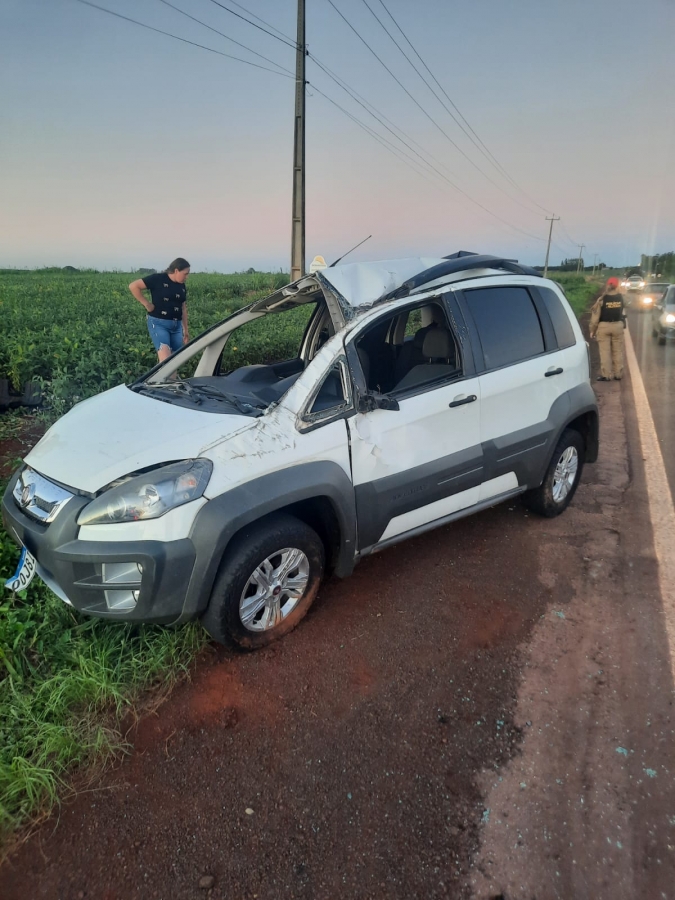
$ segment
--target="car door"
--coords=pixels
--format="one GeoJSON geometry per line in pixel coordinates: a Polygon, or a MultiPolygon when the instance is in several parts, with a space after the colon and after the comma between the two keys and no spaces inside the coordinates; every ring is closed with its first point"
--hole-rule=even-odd
{"type": "Polygon", "coordinates": [[[566,358],[567,350],[559,348],[550,315],[537,289],[522,285],[496,285],[462,290],[461,300],[468,322],[483,355],[477,364],[482,371],[480,375],[481,407],[480,438],[485,458],[485,477],[495,489],[500,491],[531,484],[552,452],[551,442],[567,415],[570,405],[568,394],[571,380],[579,384],[579,374],[566,358]]]}
{"type": "MultiPolygon", "coordinates": [[[[479,433],[480,413],[480,389],[466,335],[463,343],[449,323],[447,306],[441,299],[435,302],[441,314],[437,319],[438,330],[446,330],[454,347],[453,364],[439,362],[432,357],[417,364],[384,395],[376,393],[367,383],[363,350],[368,334],[390,334],[394,329],[386,329],[385,313],[347,341],[347,355],[359,398],[356,414],[348,420],[357,515],[359,549],[364,552],[420,530],[478,502],[483,470],[479,433]],[[373,408],[378,403],[391,408],[373,408]]],[[[381,361],[387,355],[378,351],[379,379],[383,377],[381,361]]]]}

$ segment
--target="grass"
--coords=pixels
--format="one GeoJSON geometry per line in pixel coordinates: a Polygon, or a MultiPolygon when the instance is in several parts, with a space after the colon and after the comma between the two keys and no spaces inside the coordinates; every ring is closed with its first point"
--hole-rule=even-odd
{"type": "Polygon", "coordinates": [[[555,281],[563,287],[565,294],[577,317],[581,317],[587,310],[592,299],[597,293],[603,282],[596,280],[591,280],[581,275],[562,273],[551,273],[551,280],[555,281]]]}
{"type": "MultiPolygon", "coordinates": [[[[74,770],[84,771],[95,762],[99,767],[125,748],[121,723],[151,691],[166,691],[186,674],[197,652],[206,644],[206,636],[197,623],[175,631],[156,627],[109,623],[80,617],[53,595],[37,578],[24,593],[6,596],[0,607],[0,837],[5,839],[50,811],[67,790],[74,770]]],[[[0,571],[8,573],[16,566],[18,551],[7,535],[0,532],[0,571]]]]}
{"type": "MultiPolygon", "coordinates": [[[[127,273],[72,273],[38,271],[0,273],[0,314],[3,324],[0,334],[0,379],[7,379],[12,387],[19,392],[27,380],[41,380],[47,403],[56,415],[61,415],[76,402],[118,384],[131,381],[154,364],[156,357],[147,330],[145,310],[131,297],[127,284],[137,276],[127,273]]],[[[187,284],[190,333],[194,336],[254,300],[287,283],[285,274],[218,275],[192,274],[187,284]]],[[[284,336],[277,331],[279,323],[267,324],[268,338],[280,343],[284,336]]]]}
{"type": "MultiPolygon", "coordinates": [[[[153,697],[162,696],[186,674],[207,638],[197,623],[174,631],[158,627],[117,624],[80,617],[37,579],[21,595],[0,595],[0,837],[6,841],[50,812],[72,788],[74,774],[97,769],[126,749],[122,723],[153,697]]],[[[154,359],[142,314],[124,294],[130,276],[83,273],[67,276],[59,272],[3,276],[0,313],[11,308],[22,339],[13,334],[3,345],[22,346],[27,353],[13,357],[15,365],[23,365],[34,344],[65,356],[56,363],[41,361],[58,411],[69,408],[77,391],[95,393],[150,366],[154,359]],[[88,299],[96,286],[96,314],[87,320],[88,299]],[[53,338],[56,326],[61,329],[59,340],[53,338]],[[60,305],[52,322],[54,303],[60,305]],[[8,291],[5,276],[13,279],[8,291]]],[[[193,276],[189,284],[193,334],[274,286],[270,276],[218,276],[193,276]]],[[[234,365],[282,356],[285,345],[295,348],[310,309],[302,309],[291,315],[260,320],[241,330],[230,351],[234,365]]],[[[578,316],[585,311],[598,286],[580,276],[556,274],[578,316]]],[[[0,528],[0,573],[7,578],[16,567],[20,551],[0,528]]],[[[0,415],[0,441],[16,437],[22,428],[20,413],[0,415]]],[[[23,368],[18,378],[31,377],[31,368],[23,368]]]]}

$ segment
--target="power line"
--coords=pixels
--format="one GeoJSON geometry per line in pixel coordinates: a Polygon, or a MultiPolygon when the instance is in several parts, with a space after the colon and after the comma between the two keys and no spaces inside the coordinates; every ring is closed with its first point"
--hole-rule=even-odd
{"type": "Polygon", "coordinates": [[[569,234],[561,222],[561,228],[565,237],[572,245],[576,247],[580,246],[579,242],[573,239],[569,234]]]}
{"type": "MultiPolygon", "coordinates": [[[[319,60],[312,56],[315,63],[359,104],[399,141],[405,145],[409,150],[421,159],[424,164],[457,191],[489,215],[493,217],[508,227],[521,233],[535,240],[543,240],[543,238],[528,232],[504,219],[476,200],[456,184],[441,171],[424,159],[424,157],[408,144],[394,131],[386,125],[382,118],[368,109],[366,105],[356,98],[355,94],[336,76],[331,73],[319,60]]],[[[216,0],[210,0],[219,6],[223,6],[216,0]]],[[[323,94],[313,85],[314,89],[323,94]]],[[[372,104],[367,104],[373,108],[372,104]]],[[[331,0],[328,1],[333,5],[331,0]]]]}
{"type": "MultiPolygon", "coordinates": [[[[511,185],[511,181],[465,127],[415,64],[370,5],[367,0],[361,0],[366,7],[415,72],[464,134],[475,147],[496,170],[501,176],[506,178],[511,185]]],[[[514,202],[530,212],[535,212],[531,207],[522,202],[507,191],[484,172],[458,145],[454,144],[462,155],[496,187],[514,202]]]]}
{"type": "MultiPolygon", "coordinates": [[[[438,129],[462,154],[466,156],[464,152],[447,134],[429,113],[419,103],[359,33],[334,4],[332,0],[326,0],[374,56],[405,92],[438,129]]],[[[506,225],[536,240],[545,240],[540,237],[532,234],[508,222],[477,201],[461,188],[446,178],[453,187],[473,203],[506,225]]],[[[481,173],[482,171],[471,159],[466,157],[481,173]]],[[[491,179],[483,172],[486,178],[491,179]]]]}
{"type": "Polygon", "coordinates": [[[296,48],[296,42],[289,39],[288,40],[279,36],[257,24],[251,20],[220,3],[219,0],[211,0],[211,2],[232,15],[246,22],[254,27],[295,50],[296,48]]]}
{"type": "Polygon", "coordinates": [[[283,77],[294,77],[258,64],[189,40],[146,24],[91,2],[91,0],[76,0],[74,1],[102,12],[126,21],[146,29],[184,43],[232,60],[238,61],[245,64],[271,73],[283,77]]]}
{"type": "Polygon", "coordinates": [[[293,77],[295,77],[293,72],[254,50],[246,45],[234,39],[181,9],[168,0],[158,0],[160,2],[186,17],[208,29],[218,35],[251,53],[256,56],[276,66],[293,77]]]}
{"type": "MultiPolygon", "coordinates": [[[[539,241],[544,241],[545,239],[537,235],[535,235],[509,222],[476,200],[456,184],[441,171],[429,162],[417,151],[406,142],[381,119],[374,113],[363,103],[350,94],[355,101],[381,124],[388,131],[422,161],[429,169],[473,204],[506,226],[532,239],[539,241]]],[[[312,83],[313,89],[324,96],[324,94],[312,83]]],[[[333,103],[339,108],[339,104],[333,103]]],[[[345,91],[347,89],[340,85],[345,91]]]]}
{"type": "Polygon", "coordinates": [[[293,38],[287,35],[265,20],[250,11],[235,0],[230,0],[230,3],[245,12],[253,18],[270,28],[279,35],[285,38],[293,44],[293,38]]]}
{"type": "MultiPolygon", "coordinates": [[[[333,80],[341,87],[348,92],[353,99],[359,98],[382,118],[395,128],[399,128],[396,125],[353,88],[352,88],[316,57],[312,54],[308,52],[308,56],[333,80]]],[[[234,0],[230,0],[231,3],[269,27],[277,31],[269,22],[255,15],[234,0]]],[[[400,133],[413,143],[424,150],[421,144],[401,129],[399,129],[400,133]]],[[[439,160],[426,150],[424,152],[432,159],[439,163],[439,165],[444,165],[439,160]]],[[[288,37],[283,32],[277,32],[283,36],[288,37]]],[[[348,113],[338,106],[339,109],[349,115],[348,113]]],[[[168,2],[168,0],[160,0],[160,2],[168,2]]],[[[318,90],[314,84],[314,89],[318,90]]]]}
{"type": "Polygon", "coordinates": [[[364,123],[313,84],[312,85],[313,91],[317,93],[334,106],[358,126],[377,141],[382,146],[411,168],[416,174],[420,175],[431,182],[427,170],[424,169],[410,157],[390,142],[381,136],[373,129],[364,123]]]}
{"type": "Polygon", "coordinates": [[[508,173],[476,132],[443,87],[419,53],[387,7],[383,0],[379,0],[381,5],[403,37],[454,109],[481,145],[497,167],[507,179],[516,188],[536,206],[541,210],[545,212],[550,212],[527,194],[508,173]]]}
{"type": "MultiPolygon", "coordinates": [[[[116,17],[135,25],[229,59],[235,60],[282,77],[295,77],[228,54],[178,36],[100,6],[88,0],[77,0],[75,1],[99,11],[116,17]]],[[[472,203],[503,224],[510,228],[536,240],[544,240],[516,226],[501,217],[477,201],[434,166],[426,161],[424,157],[411,147],[398,135],[373,113],[361,101],[356,100],[369,114],[374,116],[377,120],[414,154],[419,157],[426,166],[472,203]]],[[[324,96],[323,92],[314,87],[317,92],[324,96]]],[[[350,118],[355,118],[345,111],[350,118]]],[[[333,103],[339,108],[339,104],[333,103]]]]}
{"type": "MultiPolygon", "coordinates": [[[[337,7],[332,0],[327,1],[370,52],[377,60],[421,111],[432,123],[459,153],[491,183],[501,191],[504,189],[488,175],[447,133],[432,116],[413,95],[373,49],[358,31],[337,7]]],[[[515,199],[508,194],[511,200],[515,199]]],[[[521,206],[520,202],[516,200],[521,206]]]]}
{"type": "MultiPolygon", "coordinates": [[[[498,216],[486,207],[473,199],[470,195],[449,179],[441,172],[433,166],[420,154],[411,146],[401,139],[400,134],[404,135],[408,140],[415,144],[423,150],[425,154],[440,165],[444,164],[435,158],[429,151],[424,149],[417,141],[397,126],[380,111],[375,107],[354,89],[350,87],[347,83],[333,72],[316,57],[310,53],[308,54],[319,68],[323,70],[325,74],[329,77],[356,102],[365,109],[368,114],[372,116],[398,140],[402,143],[421,160],[423,164],[429,168],[439,176],[445,180],[456,190],[463,194],[473,203],[477,205],[486,212],[511,228],[535,240],[544,240],[543,238],[528,232],[510,223],[498,216]],[[384,123],[388,121],[390,125],[397,129],[398,133],[394,131],[384,123]]],[[[349,26],[366,45],[390,74],[411,98],[434,123],[459,152],[467,158],[469,162],[473,165],[494,185],[503,192],[503,188],[495,182],[479,167],[467,155],[440,127],[407,90],[386,65],[379,58],[353,27],[330,0],[329,1],[333,7],[349,26]]],[[[412,62],[381,21],[375,14],[367,3],[365,4],[395,44],[407,58],[411,65],[424,81],[437,98],[442,103],[440,99],[412,62]]],[[[256,16],[240,4],[234,0],[229,1],[266,25],[276,31],[270,23],[263,19],[256,16]]],[[[314,84],[314,89],[332,103],[339,109],[351,118],[350,114],[320,91],[314,84]]],[[[504,191],[505,194],[520,205],[523,206],[516,198],[504,191]]],[[[357,119],[353,120],[366,129],[367,127],[357,119]]],[[[210,0],[221,7],[223,5],[216,0],[210,0]]],[[[462,127],[455,117],[452,118],[462,127]]],[[[392,19],[399,29],[401,27],[392,19]]],[[[448,110],[449,113],[452,117],[452,113],[448,110]]],[[[403,154],[409,158],[408,154],[403,154]]],[[[384,7],[387,12],[389,11],[384,7]]],[[[447,109],[443,103],[445,109],[447,109]]]]}
{"type": "MultiPolygon", "coordinates": [[[[395,138],[405,144],[401,139],[400,134],[419,148],[432,160],[442,166],[445,165],[434,156],[409,134],[397,125],[362,95],[336,74],[310,52],[309,57],[318,67],[359,105],[386,128],[385,122],[393,127],[387,129],[395,138]]],[[[410,148],[424,163],[428,164],[422,155],[410,148]]]]}
{"type": "MultiPolygon", "coordinates": [[[[429,181],[427,170],[414,167],[420,164],[380,135],[348,111],[318,88],[312,83],[313,90],[327,100],[390,152],[397,157],[419,175],[429,181]]],[[[537,240],[545,240],[535,235],[532,235],[497,216],[485,207],[480,207],[508,227],[537,240]]],[[[434,167],[431,167],[434,173],[439,176],[452,187],[456,190],[462,191],[434,167]]],[[[465,195],[470,201],[475,203],[471,197],[465,195]]]]}

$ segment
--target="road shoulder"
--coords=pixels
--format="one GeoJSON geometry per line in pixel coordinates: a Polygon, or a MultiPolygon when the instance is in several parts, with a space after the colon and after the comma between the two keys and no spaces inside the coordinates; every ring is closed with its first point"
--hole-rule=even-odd
{"type": "Polygon", "coordinates": [[[601,409],[601,458],[566,516],[551,522],[540,548],[540,580],[569,599],[551,607],[535,629],[517,700],[516,724],[524,730],[521,751],[503,770],[484,772],[481,779],[488,811],[471,882],[474,898],[594,898],[664,898],[672,896],[675,831],[675,793],[672,780],[673,694],[670,661],[635,404],[629,378],[622,384],[603,384],[598,392],[601,409]],[[570,557],[569,577],[551,571],[549,560],[570,557]],[[573,560],[582,547],[584,567],[578,572],[573,560]]]}

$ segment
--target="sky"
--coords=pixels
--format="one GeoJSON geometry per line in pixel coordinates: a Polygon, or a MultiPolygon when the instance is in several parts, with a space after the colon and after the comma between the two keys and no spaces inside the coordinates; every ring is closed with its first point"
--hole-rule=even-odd
{"type": "MultiPolygon", "coordinates": [[[[439,0],[307,0],[306,264],[318,253],[330,262],[369,234],[374,236],[348,260],[445,255],[461,249],[508,255],[529,264],[544,264],[549,215],[555,214],[551,264],[577,255],[583,242],[585,261],[624,267],[639,262],[640,254],[675,250],[675,67],[672,62],[675,0],[474,0],[466,4],[439,0]],[[364,100],[366,109],[320,69],[320,62],[364,100]],[[432,92],[378,22],[379,18],[436,91],[432,92]],[[482,154],[451,117],[448,109],[481,140],[482,154]]],[[[98,5],[219,52],[209,52],[70,0],[0,0],[2,119],[0,126],[0,267],[71,265],[110,269],[163,268],[176,256],[188,258],[194,271],[290,270],[290,252],[295,50],[277,31],[295,40],[297,0],[94,0],[98,5]],[[258,29],[233,15],[257,16],[258,29]],[[260,69],[223,56],[223,52],[264,67],[260,69]],[[184,16],[182,10],[222,34],[184,16]],[[230,42],[224,34],[266,58],[230,42]]]]}

